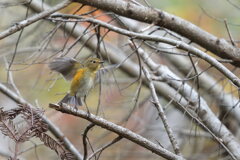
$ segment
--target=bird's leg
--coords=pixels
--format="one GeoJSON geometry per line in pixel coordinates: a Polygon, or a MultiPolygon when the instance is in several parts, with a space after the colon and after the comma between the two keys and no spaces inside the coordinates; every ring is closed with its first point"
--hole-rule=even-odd
{"type": "Polygon", "coordinates": [[[87,112],[90,116],[90,112],[87,105],[86,100],[86,94],[83,98],[83,101],[85,108],[86,106],[87,112]]]}
{"type": "Polygon", "coordinates": [[[77,111],[78,110],[78,106],[76,100],[77,102],[77,96],[75,94],[75,103],[74,107],[76,110],[77,111]]]}

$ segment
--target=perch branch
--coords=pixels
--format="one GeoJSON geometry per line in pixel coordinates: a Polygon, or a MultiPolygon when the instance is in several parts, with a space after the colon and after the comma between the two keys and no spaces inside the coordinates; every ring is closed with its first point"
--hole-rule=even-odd
{"type": "Polygon", "coordinates": [[[122,137],[127,139],[151,151],[156,154],[161,156],[167,159],[176,159],[181,160],[185,159],[181,157],[177,155],[176,155],[169,151],[152,142],[141,136],[133,132],[126,128],[124,128],[120,126],[106,120],[98,116],[96,116],[94,115],[81,110],[77,110],[74,108],[67,105],[60,105],[62,106],[55,104],[49,104],[49,107],[55,109],[64,113],[70,114],[75,116],[83,118],[93,123],[117,134],[122,137]]]}

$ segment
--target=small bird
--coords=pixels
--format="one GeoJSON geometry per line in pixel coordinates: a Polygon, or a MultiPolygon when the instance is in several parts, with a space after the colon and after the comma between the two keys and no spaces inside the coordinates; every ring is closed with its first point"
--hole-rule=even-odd
{"type": "Polygon", "coordinates": [[[81,106],[83,105],[82,100],[83,97],[84,103],[86,97],[93,86],[94,86],[96,78],[99,73],[99,71],[103,62],[98,58],[88,58],[84,63],[80,63],[74,59],[73,58],[65,57],[59,57],[50,62],[49,67],[52,70],[61,73],[66,80],[71,80],[71,84],[70,91],[59,103],[59,104],[64,103],[71,105],[75,106],[73,107],[81,106]]]}

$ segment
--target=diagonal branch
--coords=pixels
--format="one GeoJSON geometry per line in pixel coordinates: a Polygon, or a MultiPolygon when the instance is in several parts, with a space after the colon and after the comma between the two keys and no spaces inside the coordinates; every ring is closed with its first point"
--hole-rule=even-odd
{"type": "Polygon", "coordinates": [[[63,105],[49,104],[49,107],[55,109],[64,113],[70,114],[75,116],[83,118],[93,123],[117,134],[120,136],[125,138],[149,150],[158,155],[163,157],[167,159],[176,159],[181,160],[185,159],[181,157],[177,155],[176,155],[169,151],[156,144],[137,134],[133,132],[126,128],[124,128],[120,126],[106,120],[98,116],[85,112],[81,110],[77,110],[74,108],[67,105],[63,105]]]}

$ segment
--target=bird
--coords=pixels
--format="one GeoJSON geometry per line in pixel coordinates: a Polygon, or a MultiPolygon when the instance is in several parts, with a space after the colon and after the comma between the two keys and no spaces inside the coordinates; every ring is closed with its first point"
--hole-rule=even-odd
{"type": "Polygon", "coordinates": [[[98,77],[100,73],[100,69],[103,62],[101,59],[92,57],[89,58],[82,63],[81,63],[74,59],[69,57],[58,57],[53,60],[53,61],[49,63],[49,68],[53,71],[57,71],[55,72],[61,73],[64,78],[71,81],[70,90],[65,96],[58,104],[60,104],[64,103],[75,107],[76,108],[83,105],[83,100],[86,105],[85,101],[86,97],[91,89],[92,89],[96,81],[96,77],[98,77]]]}

